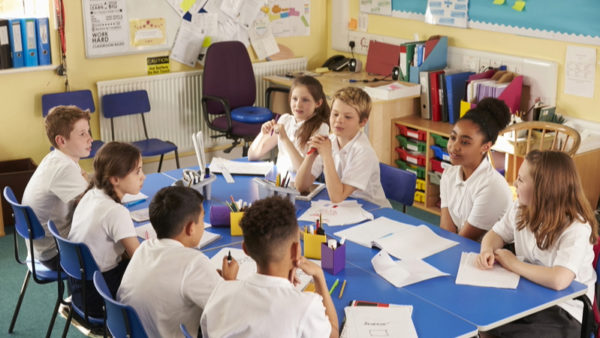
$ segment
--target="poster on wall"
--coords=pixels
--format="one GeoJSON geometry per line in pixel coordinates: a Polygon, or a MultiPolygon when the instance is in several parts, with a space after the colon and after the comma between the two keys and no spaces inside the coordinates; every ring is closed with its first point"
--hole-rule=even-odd
{"type": "Polygon", "coordinates": [[[84,28],[86,39],[86,56],[99,56],[120,54],[126,51],[129,47],[129,25],[127,21],[126,5],[125,0],[83,0],[84,22],[84,28]]]}
{"type": "Polygon", "coordinates": [[[429,0],[427,6],[425,16],[425,23],[450,26],[463,28],[467,28],[468,12],[468,0],[429,0]]]}
{"type": "Polygon", "coordinates": [[[269,19],[272,32],[275,37],[306,36],[310,35],[310,0],[269,0],[268,5],[264,6],[261,10],[269,19]]]}

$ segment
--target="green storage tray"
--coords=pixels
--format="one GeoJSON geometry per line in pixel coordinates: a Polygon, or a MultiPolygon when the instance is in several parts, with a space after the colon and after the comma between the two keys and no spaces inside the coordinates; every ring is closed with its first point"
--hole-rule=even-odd
{"type": "Polygon", "coordinates": [[[434,138],[435,144],[445,149],[446,147],[447,149],[448,138],[439,135],[433,134],[430,135],[434,138]]]}
{"type": "Polygon", "coordinates": [[[408,163],[399,159],[395,161],[396,165],[401,169],[409,171],[415,173],[418,179],[422,179],[424,180],[426,176],[426,172],[425,167],[423,167],[411,164],[408,163]]]}

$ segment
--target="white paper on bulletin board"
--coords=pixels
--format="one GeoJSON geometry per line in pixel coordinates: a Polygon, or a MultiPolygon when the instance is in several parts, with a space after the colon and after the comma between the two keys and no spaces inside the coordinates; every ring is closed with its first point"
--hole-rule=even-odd
{"type": "Polygon", "coordinates": [[[153,51],[168,50],[172,47],[181,19],[178,13],[171,7],[167,1],[153,1],[151,6],[144,0],[83,0],[82,4],[86,57],[90,58],[105,57],[153,51]],[[145,21],[165,23],[161,27],[139,31],[138,38],[145,38],[145,43],[140,43],[140,39],[131,38],[130,25],[134,23],[139,23],[145,21]],[[164,33],[164,37],[158,36],[164,33]]]}

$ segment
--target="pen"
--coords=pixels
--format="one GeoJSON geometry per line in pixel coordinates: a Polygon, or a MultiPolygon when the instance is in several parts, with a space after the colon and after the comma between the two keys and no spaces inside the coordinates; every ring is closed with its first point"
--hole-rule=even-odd
{"type": "Polygon", "coordinates": [[[230,263],[232,260],[231,251],[229,250],[227,257],[227,261],[230,263]]]}
{"type": "MultiPolygon", "coordinates": [[[[274,120],[275,120],[275,122],[276,124],[278,120],[281,115],[277,115],[274,120]]],[[[273,128],[272,128],[270,136],[272,136],[275,128],[274,129],[274,125],[273,128]]]]}
{"type": "Polygon", "coordinates": [[[344,281],[341,288],[338,298],[341,299],[344,291],[345,290],[346,282],[347,282],[345,279],[344,281]]]}
{"type": "Polygon", "coordinates": [[[339,283],[339,279],[336,279],[329,291],[330,296],[338,285],[339,283]]]}
{"type": "Polygon", "coordinates": [[[130,202],[124,204],[125,207],[131,207],[145,202],[147,200],[145,199],[141,199],[139,200],[138,200],[130,202]]]}

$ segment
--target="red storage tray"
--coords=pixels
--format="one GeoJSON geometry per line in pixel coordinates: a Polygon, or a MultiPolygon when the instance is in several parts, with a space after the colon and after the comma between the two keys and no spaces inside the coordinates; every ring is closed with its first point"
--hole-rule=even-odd
{"type": "Polygon", "coordinates": [[[403,125],[397,124],[396,125],[398,128],[401,135],[421,141],[426,141],[426,133],[425,131],[409,128],[403,125]]]}
{"type": "Polygon", "coordinates": [[[441,173],[447,168],[451,166],[451,164],[434,158],[432,158],[430,159],[432,170],[441,173]]]}
{"type": "Polygon", "coordinates": [[[395,148],[396,151],[402,160],[408,163],[415,164],[413,165],[425,166],[426,164],[426,159],[425,155],[422,154],[409,152],[404,149],[403,149],[399,147],[395,148]]]}

